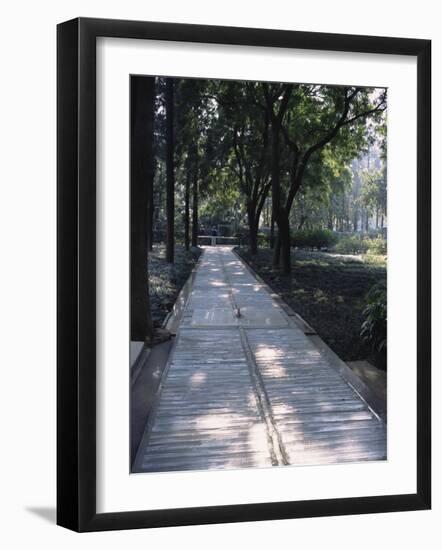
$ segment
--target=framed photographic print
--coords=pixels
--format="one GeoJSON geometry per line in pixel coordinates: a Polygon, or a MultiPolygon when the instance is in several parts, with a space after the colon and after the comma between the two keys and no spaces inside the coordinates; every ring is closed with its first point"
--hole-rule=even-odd
{"type": "Polygon", "coordinates": [[[90,531],[427,509],[431,506],[430,225],[430,41],[424,40],[257,29],[79,18],[58,25],[58,406],[57,524],[78,531],[90,531]]]}

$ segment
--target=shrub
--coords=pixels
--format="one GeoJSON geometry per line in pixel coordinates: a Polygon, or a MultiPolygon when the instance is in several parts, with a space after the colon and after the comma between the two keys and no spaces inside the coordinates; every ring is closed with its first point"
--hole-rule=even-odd
{"type": "Polygon", "coordinates": [[[377,255],[386,255],[387,253],[387,240],[380,236],[377,237],[369,241],[368,253],[370,254],[377,255]]]}
{"type": "Polygon", "coordinates": [[[355,254],[366,253],[369,248],[369,240],[364,238],[360,235],[352,235],[350,236],[345,236],[341,237],[335,246],[334,249],[337,253],[342,254],[355,254]]]}
{"type": "Polygon", "coordinates": [[[333,247],[337,241],[337,235],[328,229],[313,229],[311,230],[299,230],[292,233],[292,246],[302,248],[320,249],[333,247]]]}
{"type": "Polygon", "coordinates": [[[386,354],[387,342],[387,290],[385,284],[378,283],[371,288],[366,297],[367,302],[363,314],[364,320],[361,326],[361,330],[360,334],[363,340],[369,344],[375,353],[386,354]]]}
{"type": "Polygon", "coordinates": [[[266,233],[259,232],[257,236],[257,242],[259,247],[263,247],[268,246],[270,238],[269,235],[265,234],[266,233]]]}
{"type": "Polygon", "coordinates": [[[238,240],[239,245],[242,246],[249,243],[249,231],[248,227],[243,226],[239,226],[234,233],[233,236],[237,238],[238,240]]]}

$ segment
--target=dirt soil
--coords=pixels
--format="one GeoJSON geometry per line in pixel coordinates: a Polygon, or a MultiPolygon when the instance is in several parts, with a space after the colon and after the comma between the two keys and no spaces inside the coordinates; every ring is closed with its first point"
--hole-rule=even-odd
{"type": "Polygon", "coordinates": [[[365,306],[365,296],[373,284],[386,281],[386,266],[385,261],[360,257],[331,254],[322,252],[292,251],[292,275],[282,275],[279,270],[272,269],[272,251],[268,249],[260,249],[257,256],[252,257],[246,248],[236,248],[239,255],[261,276],[263,280],[315,329],[318,334],[333,350],[344,361],[368,360],[373,364],[382,368],[379,357],[374,356],[369,346],[363,342],[360,336],[361,323],[363,322],[362,312],[365,306]]]}

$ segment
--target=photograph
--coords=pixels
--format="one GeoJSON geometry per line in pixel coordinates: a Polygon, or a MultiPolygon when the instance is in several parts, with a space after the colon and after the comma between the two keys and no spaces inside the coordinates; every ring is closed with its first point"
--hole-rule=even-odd
{"type": "Polygon", "coordinates": [[[438,465],[442,460],[442,404],[436,389],[442,385],[442,289],[437,281],[442,279],[441,206],[441,171],[442,129],[431,101],[442,96],[442,37],[436,2],[371,5],[357,11],[353,0],[253,3],[225,0],[218,6],[200,0],[156,2],[87,0],[24,2],[5,4],[2,32],[2,128],[6,139],[2,161],[2,333],[1,458],[2,548],[13,550],[43,547],[47,550],[150,548],[157,550],[274,550],[288,541],[304,550],[432,549],[441,537],[442,509],[438,465]]]}
{"type": "Polygon", "coordinates": [[[57,524],[77,532],[254,522],[309,518],[372,515],[377,526],[380,514],[431,509],[431,39],[417,31],[394,35],[368,28],[360,35],[324,24],[322,32],[268,27],[266,18],[257,27],[168,21],[79,17],[61,22],[57,31],[57,524]]]}
{"type": "Polygon", "coordinates": [[[175,76],[130,74],[129,79],[130,113],[130,305],[130,341],[128,345],[130,388],[130,474],[328,465],[387,460],[387,305],[388,225],[387,142],[388,88],[353,84],[348,74],[348,86],[319,83],[184,78],[175,76]]]}

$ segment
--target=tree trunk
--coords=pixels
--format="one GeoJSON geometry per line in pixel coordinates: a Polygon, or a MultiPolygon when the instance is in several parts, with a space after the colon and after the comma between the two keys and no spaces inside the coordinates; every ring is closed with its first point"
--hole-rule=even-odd
{"type": "Polygon", "coordinates": [[[353,231],[356,232],[357,232],[358,228],[358,213],[355,209],[353,220],[353,231]]]}
{"type": "Polygon", "coordinates": [[[143,341],[150,340],[153,335],[153,325],[150,308],[148,274],[148,250],[147,235],[148,231],[147,218],[148,190],[153,184],[153,127],[155,88],[155,81],[153,77],[132,77],[131,82],[131,148],[130,159],[131,163],[130,176],[131,256],[131,341],[143,341]]]}
{"type": "Polygon", "coordinates": [[[279,267],[280,263],[281,249],[281,241],[279,235],[279,230],[278,228],[278,233],[274,241],[273,253],[273,257],[272,261],[273,267],[279,267]]]}
{"type": "MultiPolygon", "coordinates": [[[[329,214],[327,224],[328,229],[331,231],[333,230],[333,216],[329,214]]],[[[301,227],[298,228],[301,229],[301,227]]]]}
{"type": "Polygon", "coordinates": [[[272,210],[271,216],[270,233],[270,248],[272,249],[274,248],[275,238],[275,222],[273,212],[273,208],[272,210]]]}
{"type": "Polygon", "coordinates": [[[288,213],[284,212],[286,213],[281,213],[280,219],[279,232],[280,252],[280,260],[279,264],[281,271],[285,274],[289,274],[291,271],[291,260],[290,253],[291,249],[290,234],[290,225],[289,220],[288,213]]]}
{"type": "Polygon", "coordinates": [[[189,168],[187,171],[185,185],[185,200],[184,223],[184,238],[185,250],[188,251],[190,244],[190,234],[189,236],[190,228],[190,184],[191,174],[189,168]]]}
{"type": "Polygon", "coordinates": [[[166,79],[166,170],[167,174],[166,183],[167,192],[166,201],[166,215],[167,219],[166,232],[166,260],[169,264],[174,262],[174,247],[175,243],[174,228],[174,82],[172,78],[166,79]]]}
{"type": "MultiPolygon", "coordinates": [[[[163,162],[158,161],[159,168],[158,170],[157,185],[155,189],[156,191],[156,201],[157,207],[154,211],[154,226],[158,229],[160,226],[160,219],[161,213],[163,206],[164,182],[164,171],[163,162]]],[[[163,242],[163,236],[160,231],[158,238],[159,241],[163,242]]]]}
{"type": "Polygon", "coordinates": [[[248,226],[250,227],[250,243],[249,241],[250,251],[251,255],[256,255],[258,252],[258,244],[257,227],[255,223],[253,221],[252,226],[248,226]]]}
{"type": "Polygon", "coordinates": [[[192,212],[192,246],[195,247],[198,245],[198,184],[198,167],[197,158],[195,158],[194,170],[193,175],[193,187],[192,191],[193,197],[192,196],[193,201],[192,212]]]}
{"type": "Polygon", "coordinates": [[[153,229],[154,207],[154,185],[153,185],[155,173],[155,159],[152,151],[153,160],[152,163],[152,172],[148,179],[147,184],[148,188],[147,207],[147,241],[148,251],[152,251],[153,247],[153,229]]]}
{"type": "Polygon", "coordinates": [[[274,121],[272,124],[272,200],[274,217],[278,227],[278,237],[274,249],[273,264],[275,268],[278,264],[284,273],[290,273],[291,268],[290,253],[290,229],[288,213],[281,205],[280,174],[280,126],[274,121]]]}
{"type": "Polygon", "coordinates": [[[255,212],[256,206],[250,203],[247,208],[247,215],[249,230],[249,249],[251,255],[256,255],[258,250],[257,239],[258,224],[256,223],[256,219],[255,212]]]}

